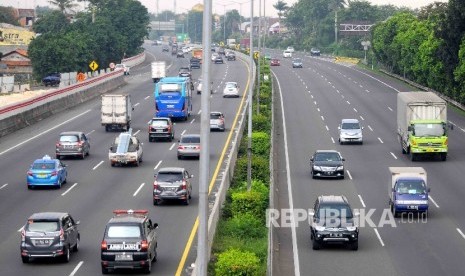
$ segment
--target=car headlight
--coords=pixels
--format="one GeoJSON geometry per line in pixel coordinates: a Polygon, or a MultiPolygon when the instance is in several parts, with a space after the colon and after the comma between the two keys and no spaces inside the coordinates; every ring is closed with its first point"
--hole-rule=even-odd
{"type": "Polygon", "coordinates": [[[418,203],[417,204],[423,205],[427,205],[428,204],[428,200],[418,200],[418,203]]]}
{"type": "Polygon", "coordinates": [[[324,231],[325,229],[325,227],[324,226],[316,225],[315,224],[314,229],[317,231],[324,231]]]}
{"type": "Polygon", "coordinates": [[[396,205],[397,204],[402,204],[400,205],[405,204],[405,201],[403,200],[395,200],[396,205]]]}
{"type": "Polygon", "coordinates": [[[335,169],[338,170],[344,170],[344,167],[343,166],[339,166],[335,169]]]}
{"type": "Polygon", "coordinates": [[[346,231],[356,231],[357,229],[357,227],[355,226],[349,226],[345,228],[348,230],[346,231]]]}
{"type": "Polygon", "coordinates": [[[319,166],[313,166],[313,170],[316,170],[321,171],[321,167],[319,166]]]}

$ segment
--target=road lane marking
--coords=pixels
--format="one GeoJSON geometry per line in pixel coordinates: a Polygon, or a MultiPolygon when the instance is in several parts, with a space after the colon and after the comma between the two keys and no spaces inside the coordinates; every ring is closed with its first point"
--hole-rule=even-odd
{"type": "Polygon", "coordinates": [[[375,228],[373,228],[380,242],[383,247],[385,246],[383,241],[377,229],[375,228]]]}
{"type": "Polygon", "coordinates": [[[317,108],[317,111],[320,112],[320,110],[321,109],[317,108]]]}
{"type": "Polygon", "coordinates": [[[324,119],[325,121],[324,116],[321,115],[320,118],[321,116],[322,121],[324,121],[324,119]]]}
{"type": "Polygon", "coordinates": [[[201,114],[201,110],[199,110],[197,114],[201,114]]]}
{"type": "Polygon", "coordinates": [[[335,141],[333,137],[331,137],[332,143],[335,144],[335,141]]]}
{"type": "Polygon", "coordinates": [[[81,266],[82,266],[83,262],[84,261],[80,261],[76,266],[75,268],[71,273],[71,274],[68,275],[70,276],[74,276],[81,266]]]}
{"type": "Polygon", "coordinates": [[[361,120],[365,120],[363,116],[360,115],[361,120]]]}
{"type": "Polygon", "coordinates": [[[373,133],[373,130],[369,124],[368,127],[373,133]]]}
{"type": "Polygon", "coordinates": [[[18,230],[17,231],[17,232],[21,232],[24,228],[24,226],[23,226],[18,230]]]}
{"type": "Polygon", "coordinates": [[[103,163],[104,163],[103,159],[102,161],[100,161],[97,165],[93,167],[93,170],[95,170],[103,163]]]}
{"type": "Polygon", "coordinates": [[[392,152],[389,153],[397,160],[398,159],[396,155],[392,152]]]}
{"type": "Polygon", "coordinates": [[[325,126],[327,131],[329,131],[329,128],[326,124],[325,126]]]}
{"type": "Polygon", "coordinates": [[[135,132],[134,135],[136,135],[141,131],[139,130],[135,132]]]}
{"type": "Polygon", "coordinates": [[[349,170],[346,170],[347,174],[351,180],[353,180],[352,175],[351,175],[349,170]]]}
{"type": "Polygon", "coordinates": [[[193,124],[195,120],[195,118],[189,123],[192,124],[193,124]]]}
{"type": "Polygon", "coordinates": [[[354,108],[352,109],[356,112],[358,112],[356,108],[354,108]]]}
{"type": "Polygon", "coordinates": [[[140,103],[136,103],[135,105],[134,103],[134,107],[138,106],[140,103]]]}
{"type": "Polygon", "coordinates": [[[150,95],[146,97],[143,99],[146,100],[150,98],[151,96],[150,95]]]}
{"type": "Polygon", "coordinates": [[[358,195],[358,196],[363,207],[364,208],[366,208],[366,206],[361,196],[362,195],[358,195]]]}
{"type": "Polygon", "coordinates": [[[136,191],[134,192],[133,197],[135,197],[145,184],[146,183],[142,183],[136,191]]]}
{"type": "Polygon", "coordinates": [[[339,95],[340,91],[338,90],[336,90],[339,95]]]}
{"type": "Polygon", "coordinates": [[[317,105],[317,103],[318,102],[314,101],[314,105],[317,105]]]}
{"type": "Polygon", "coordinates": [[[392,113],[393,109],[392,108],[388,106],[388,108],[392,113]]]}
{"type": "Polygon", "coordinates": [[[85,135],[88,136],[92,133],[96,131],[94,130],[90,131],[90,132],[85,135]]]}
{"type": "Polygon", "coordinates": [[[370,91],[366,89],[365,91],[368,93],[370,93],[370,91]]]}
{"type": "Polygon", "coordinates": [[[358,86],[361,88],[363,88],[363,86],[361,85],[358,86]]]}
{"type": "Polygon", "coordinates": [[[74,183],[71,187],[68,188],[65,192],[60,195],[63,196],[65,195],[75,187],[78,183],[74,183]]]}
{"type": "Polygon", "coordinates": [[[7,183],[3,185],[0,187],[0,190],[4,188],[9,184],[7,183]]]}
{"type": "Polygon", "coordinates": [[[439,206],[433,198],[429,195],[428,198],[429,196],[429,198],[432,202],[437,208],[441,208],[439,206]]]}
{"type": "Polygon", "coordinates": [[[162,162],[162,160],[160,160],[154,168],[154,170],[158,170],[157,169],[160,165],[162,162]]]}
{"type": "Polygon", "coordinates": [[[177,143],[173,143],[169,149],[171,151],[174,147],[176,144],[177,143]]]}
{"type": "Polygon", "coordinates": [[[7,149],[2,152],[0,152],[0,156],[14,149],[43,135],[64,125],[70,122],[71,121],[76,119],[86,114],[91,111],[90,109],[69,119],[59,124],[32,137],[19,143],[14,146],[7,149]]]}
{"type": "Polygon", "coordinates": [[[380,142],[380,143],[384,143],[379,136],[378,139],[380,142]]]}
{"type": "Polygon", "coordinates": [[[186,131],[186,129],[182,131],[181,135],[184,135],[186,131]]]}
{"type": "Polygon", "coordinates": [[[350,105],[350,102],[349,101],[345,101],[348,102],[346,103],[350,105]]]}
{"type": "Polygon", "coordinates": [[[456,228],[456,229],[463,238],[465,239],[465,234],[458,228],[456,228]]]}

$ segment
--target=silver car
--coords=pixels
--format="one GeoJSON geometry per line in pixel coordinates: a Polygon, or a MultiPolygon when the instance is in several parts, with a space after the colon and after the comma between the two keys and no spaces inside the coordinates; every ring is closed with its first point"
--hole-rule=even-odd
{"type": "Polygon", "coordinates": [[[214,130],[225,131],[225,125],[224,116],[222,112],[216,111],[212,111],[214,112],[210,112],[210,130],[214,130]]]}
{"type": "Polygon", "coordinates": [[[177,156],[178,160],[182,159],[185,157],[195,157],[200,158],[200,134],[184,134],[186,135],[182,135],[180,140],[179,140],[177,152],[177,156]]]}
{"type": "Polygon", "coordinates": [[[238,82],[226,82],[225,85],[225,87],[223,91],[223,97],[240,97],[239,92],[239,87],[237,83],[238,82]]]}
{"type": "Polygon", "coordinates": [[[89,155],[90,149],[90,145],[89,140],[83,132],[75,131],[69,131],[67,132],[62,132],[59,137],[59,139],[56,144],[56,159],[59,159],[64,156],[75,156],[79,157],[83,159],[89,155]]]}
{"type": "Polygon", "coordinates": [[[155,176],[153,187],[153,205],[159,205],[162,200],[182,200],[185,205],[189,205],[192,194],[192,186],[190,180],[193,176],[188,173],[186,169],[178,167],[169,167],[165,168],[161,168],[155,176]]]}
{"type": "Polygon", "coordinates": [[[362,132],[363,128],[360,124],[360,122],[356,119],[343,119],[340,124],[338,128],[339,130],[339,142],[341,145],[345,143],[356,143],[363,144],[363,134],[362,132]]]}

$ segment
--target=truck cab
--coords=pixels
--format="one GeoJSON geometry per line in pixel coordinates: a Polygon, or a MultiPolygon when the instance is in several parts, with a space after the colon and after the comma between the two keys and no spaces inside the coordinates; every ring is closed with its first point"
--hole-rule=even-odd
{"type": "Polygon", "coordinates": [[[426,171],[421,167],[390,167],[389,169],[391,173],[391,182],[389,186],[389,202],[392,214],[396,217],[404,213],[423,213],[427,214],[429,205],[429,195],[430,189],[427,185],[427,180],[426,171]]]}

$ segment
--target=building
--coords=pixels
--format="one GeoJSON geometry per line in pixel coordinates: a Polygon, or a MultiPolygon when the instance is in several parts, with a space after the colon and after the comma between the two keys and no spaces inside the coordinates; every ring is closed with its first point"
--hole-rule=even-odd
{"type": "Polygon", "coordinates": [[[0,61],[0,74],[32,74],[32,66],[31,61],[28,56],[27,50],[23,49],[18,49],[4,54],[0,61]]]}

